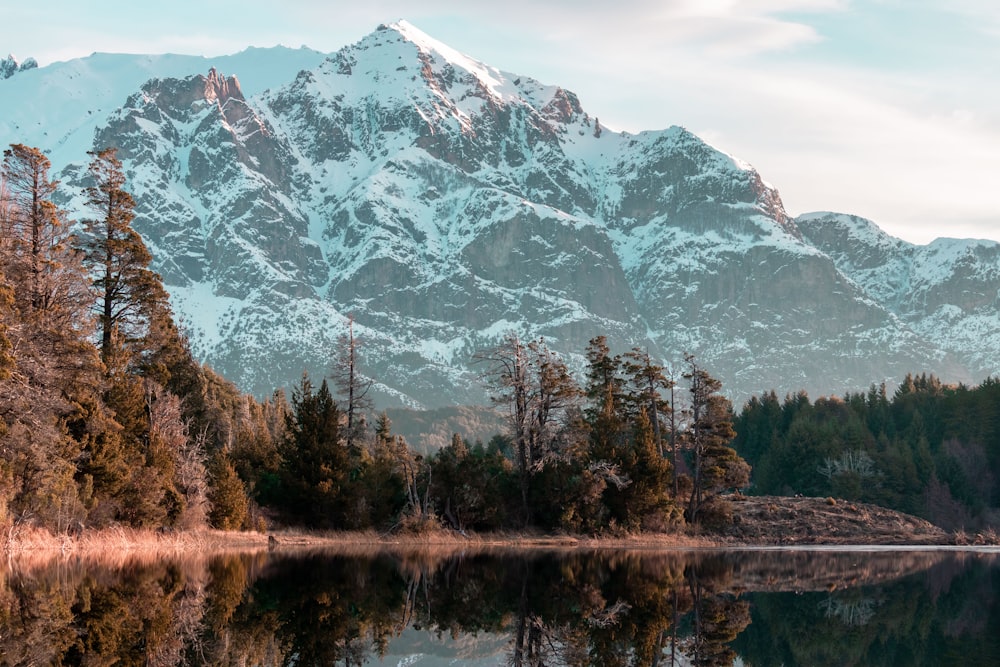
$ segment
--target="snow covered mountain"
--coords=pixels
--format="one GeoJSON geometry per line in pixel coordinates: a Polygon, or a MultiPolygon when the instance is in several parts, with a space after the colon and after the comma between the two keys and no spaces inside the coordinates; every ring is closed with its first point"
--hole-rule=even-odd
{"type": "MultiPolygon", "coordinates": [[[[354,317],[366,369],[377,381],[383,403],[430,407],[484,400],[474,355],[509,331],[544,339],[578,364],[588,339],[603,333],[617,350],[639,345],[670,363],[693,351],[738,400],[761,390],[837,393],[927,370],[950,380],[976,380],[1000,370],[1000,250],[994,242],[939,241],[923,249],[886,237],[872,223],[830,213],[788,218],[777,191],[752,168],[678,127],[632,135],[608,130],[568,91],[479,63],[402,22],[384,27],[329,57],[305,50],[252,50],[214,61],[174,56],[98,56],[33,70],[0,82],[0,139],[47,147],[64,183],[81,187],[87,150],[117,145],[138,204],[136,226],[148,242],[197,355],[248,390],[262,394],[328,368],[349,315],[354,317]]],[[[65,202],[78,211],[81,198],[65,202]]]]}
{"type": "Polygon", "coordinates": [[[993,241],[941,238],[925,246],[914,245],[887,235],[872,222],[858,217],[832,213],[813,213],[798,217],[796,222],[807,240],[834,260],[839,270],[919,335],[960,362],[977,379],[997,374],[1000,361],[1000,245],[993,241]]]}
{"type": "Polygon", "coordinates": [[[7,79],[18,73],[38,67],[37,61],[33,58],[29,58],[20,63],[13,55],[8,55],[6,59],[0,59],[0,80],[7,79]]]}

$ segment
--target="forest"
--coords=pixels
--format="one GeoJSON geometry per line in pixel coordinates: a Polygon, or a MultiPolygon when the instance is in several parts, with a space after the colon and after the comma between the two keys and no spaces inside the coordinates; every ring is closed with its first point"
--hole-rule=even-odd
{"type": "Polygon", "coordinates": [[[0,193],[0,530],[28,523],[60,534],[110,526],[169,529],[265,530],[292,525],[316,529],[422,532],[443,527],[457,531],[536,530],[612,535],[634,532],[724,527],[732,518],[731,493],[827,495],[872,502],[923,516],[950,528],[990,525],[1000,449],[1000,383],[990,380],[975,388],[946,386],[931,376],[908,377],[890,400],[884,387],[838,399],[789,395],[782,403],[773,392],[753,398],[738,415],[715,379],[689,354],[677,371],[667,371],[640,348],[613,354],[602,335],[590,340],[579,380],[543,339],[523,341],[512,333],[475,357],[506,428],[487,442],[467,442],[460,433],[434,454],[418,454],[393,430],[389,417],[374,410],[352,321],[331,354],[327,378],[303,376],[288,396],[282,389],[263,400],[246,394],[195,359],[172,314],[162,279],[151,269],[152,255],[132,226],[136,208],[114,149],[92,152],[85,191],[88,218],[72,222],[55,201],[69,199],[49,177],[50,163],[40,149],[16,144],[4,151],[0,193]]]}
{"type": "Polygon", "coordinates": [[[1000,380],[989,378],[976,387],[946,385],[933,375],[907,375],[890,397],[884,385],[870,387],[869,391],[812,400],[802,393],[779,400],[774,391],[752,398],[733,421],[737,435],[732,445],[753,467],[752,493],[763,494],[829,496],[877,504],[923,517],[948,530],[987,528],[998,524],[996,508],[1000,495],[1000,380]]]}

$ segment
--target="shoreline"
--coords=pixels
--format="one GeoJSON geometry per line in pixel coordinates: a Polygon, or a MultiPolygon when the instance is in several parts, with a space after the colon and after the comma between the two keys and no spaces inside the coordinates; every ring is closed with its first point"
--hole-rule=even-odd
{"type": "Polygon", "coordinates": [[[12,561],[53,556],[84,558],[133,555],[145,557],[267,552],[286,553],[309,550],[420,552],[425,551],[510,550],[619,550],[782,549],[813,550],[946,548],[991,550],[1000,549],[1000,537],[993,528],[978,533],[948,532],[921,519],[876,506],[826,498],[731,496],[733,509],[732,524],[718,533],[681,529],[676,532],[594,536],[562,533],[520,532],[466,533],[440,527],[423,532],[386,534],[373,531],[316,531],[288,528],[265,532],[248,532],[205,529],[182,531],[115,527],[84,530],[77,535],[57,534],[29,525],[12,526],[0,532],[0,552],[12,561]]]}
{"type": "Polygon", "coordinates": [[[1000,546],[981,541],[962,539],[949,533],[946,540],[861,540],[830,536],[807,542],[769,539],[749,540],[717,535],[691,535],[680,533],[640,534],[620,537],[559,534],[510,534],[504,533],[464,534],[443,530],[423,534],[381,535],[372,531],[356,532],[326,532],[289,529],[265,533],[253,532],[210,530],[163,532],[145,529],[111,528],[86,531],[78,536],[57,535],[38,529],[12,531],[0,539],[0,552],[10,560],[43,555],[74,557],[105,556],[109,553],[164,556],[197,554],[210,555],[238,552],[251,553],[259,551],[286,553],[303,550],[364,550],[415,551],[448,549],[473,550],[695,550],[710,549],[733,550],[914,550],[935,549],[958,550],[1000,550],[1000,546]]]}

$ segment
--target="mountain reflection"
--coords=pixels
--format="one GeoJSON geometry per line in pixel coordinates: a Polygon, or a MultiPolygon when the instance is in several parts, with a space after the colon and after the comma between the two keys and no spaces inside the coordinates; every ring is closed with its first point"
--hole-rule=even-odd
{"type": "Polygon", "coordinates": [[[60,561],[41,566],[9,568],[0,579],[0,665],[263,665],[466,664],[527,666],[730,665],[738,658],[746,665],[963,664],[974,655],[980,665],[998,659],[997,567],[992,554],[933,552],[545,552],[477,552],[445,556],[418,551],[346,555],[326,552],[297,555],[260,554],[185,560],[121,563],[111,566],[60,561]]]}

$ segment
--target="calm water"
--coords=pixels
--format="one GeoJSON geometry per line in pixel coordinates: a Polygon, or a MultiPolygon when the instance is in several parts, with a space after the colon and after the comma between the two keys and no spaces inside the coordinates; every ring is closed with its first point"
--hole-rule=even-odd
{"type": "Polygon", "coordinates": [[[941,551],[738,551],[734,552],[524,553],[469,553],[449,557],[427,553],[348,555],[327,553],[292,556],[269,554],[196,560],[87,565],[62,561],[39,567],[13,563],[0,576],[0,664],[186,665],[674,665],[1000,665],[1000,572],[996,553],[941,551]]]}

